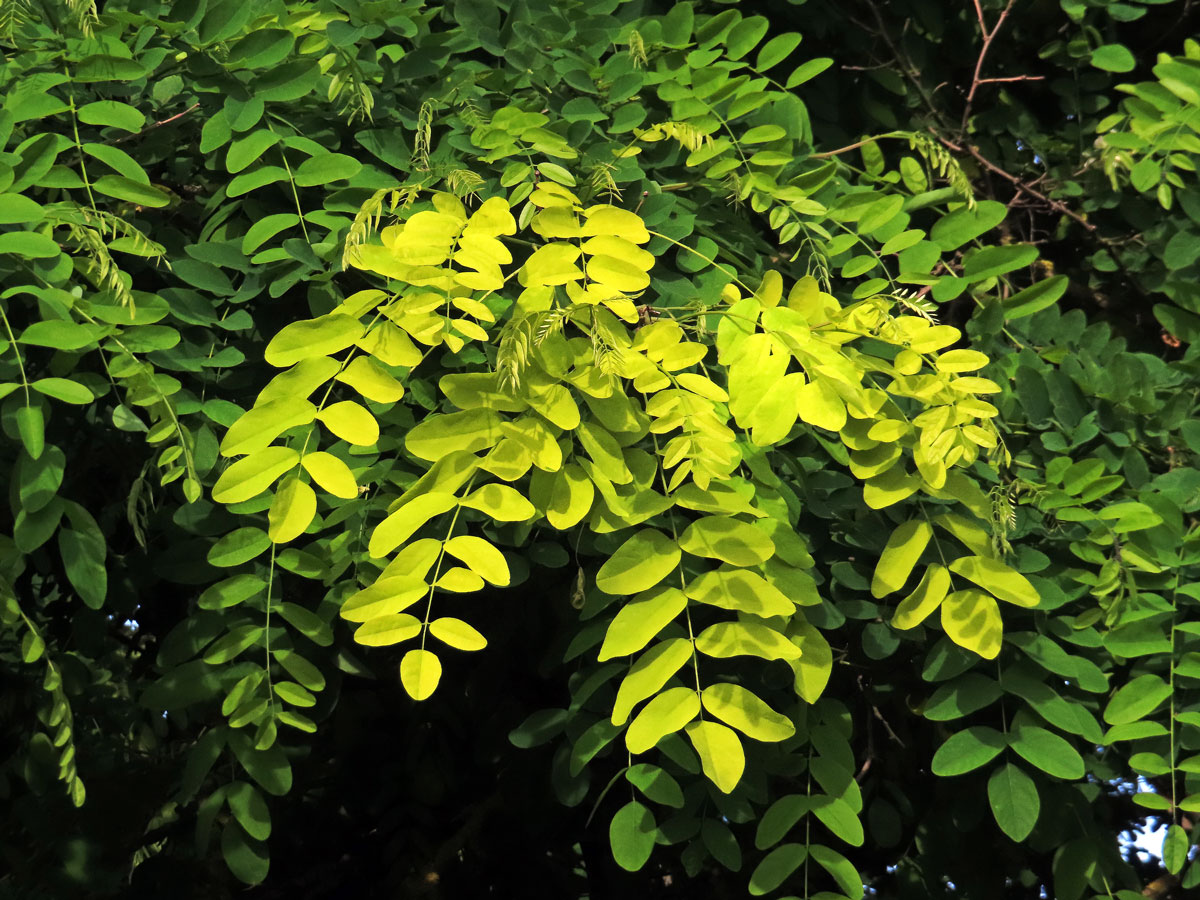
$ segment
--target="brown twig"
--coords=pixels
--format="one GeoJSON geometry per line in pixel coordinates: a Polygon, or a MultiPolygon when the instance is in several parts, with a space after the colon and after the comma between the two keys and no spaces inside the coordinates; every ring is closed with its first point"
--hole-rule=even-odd
{"type": "Polygon", "coordinates": [[[837,156],[875,142],[877,138],[870,138],[833,150],[812,154],[810,158],[815,158],[822,159],[837,156]]]}
{"type": "Polygon", "coordinates": [[[846,65],[842,65],[840,69],[847,71],[871,71],[889,67],[890,63],[885,62],[868,66],[846,65]]]}
{"type": "Polygon", "coordinates": [[[1027,81],[1045,80],[1045,76],[1025,75],[1016,76],[989,78],[980,79],[978,83],[980,84],[1027,81]]]}
{"type": "Polygon", "coordinates": [[[1096,226],[1062,203],[1049,197],[1033,188],[1019,178],[1010,174],[986,158],[974,147],[966,143],[959,145],[938,135],[938,140],[950,150],[960,153],[967,153],[988,170],[1011,183],[1017,190],[1030,196],[1077,222],[1091,232],[1096,231],[1096,226]]]}
{"type": "Polygon", "coordinates": [[[153,122],[137,132],[112,140],[105,142],[109,144],[117,144],[129,141],[141,136],[155,129],[173,122],[194,111],[200,107],[200,103],[196,102],[191,106],[181,112],[167,118],[153,122]]]}
{"type": "Polygon", "coordinates": [[[901,748],[905,748],[904,742],[893,730],[877,706],[872,706],[873,714],[882,724],[890,739],[896,742],[901,748]]]}
{"type": "Polygon", "coordinates": [[[983,43],[976,64],[971,87],[967,96],[960,127],[961,131],[965,134],[974,97],[979,86],[982,82],[980,77],[984,61],[992,42],[1003,25],[1016,0],[1009,0],[990,32],[986,26],[980,0],[975,0],[974,4],[983,37],[983,43]]]}
{"type": "Polygon", "coordinates": [[[974,5],[977,17],[980,24],[981,30],[986,36],[987,31],[985,19],[980,0],[974,0],[974,5]]]}

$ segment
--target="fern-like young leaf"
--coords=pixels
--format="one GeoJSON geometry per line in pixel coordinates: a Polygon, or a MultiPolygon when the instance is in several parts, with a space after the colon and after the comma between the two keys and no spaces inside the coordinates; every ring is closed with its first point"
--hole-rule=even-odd
{"type": "Polygon", "coordinates": [[[630,32],[628,53],[634,68],[639,69],[645,68],[648,63],[648,59],[644,39],[636,29],[630,32]]]}
{"type": "Polygon", "coordinates": [[[561,330],[569,315],[565,310],[551,309],[526,314],[510,319],[501,330],[499,338],[496,364],[497,384],[500,390],[512,393],[519,389],[522,375],[534,350],[551,335],[561,330]]]}
{"type": "Polygon", "coordinates": [[[0,0],[0,41],[11,42],[17,30],[32,19],[28,5],[29,0],[0,0]]]}
{"type": "Polygon", "coordinates": [[[691,152],[698,150],[707,144],[712,142],[711,136],[703,132],[694,123],[669,121],[657,126],[667,138],[676,140],[681,147],[691,152]]]}
{"type": "Polygon", "coordinates": [[[99,23],[98,12],[94,0],[65,0],[64,5],[71,20],[79,29],[85,37],[92,37],[94,26],[99,23]]]}
{"type": "Polygon", "coordinates": [[[73,223],[64,223],[68,234],[68,239],[83,256],[83,271],[85,276],[97,289],[110,291],[122,306],[135,309],[134,300],[129,287],[121,277],[120,269],[112,258],[104,237],[95,229],[73,223]]]}
{"type": "Polygon", "coordinates": [[[624,373],[624,361],[620,346],[615,335],[601,314],[593,314],[591,318],[590,337],[592,344],[594,364],[603,374],[621,377],[624,373]]]}
{"type": "Polygon", "coordinates": [[[345,61],[343,66],[332,74],[327,96],[330,101],[340,102],[339,112],[347,117],[348,124],[353,124],[356,120],[373,121],[374,94],[366,82],[358,65],[352,58],[342,55],[345,61]]]}
{"type": "Polygon", "coordinates": [[[892,292],[886,296],[917,315],[925,319],[934,325],[939,324],[937,318],[937,305],[932,300],[916,291],[902,290],[892,292]]]}
{"type": "Polygon", "coordinates": [[[423,171],[429,171],[429,158],[431,143],[431,133],[434,111],[432,100],[426,100],[420,105],[414,143],[414,148],[412,157],[414,170],[423,171]]]}
{"type": "Polygon", "coordinates": [[[451,171],[444,178],[446,185],[452,193],[461,198],[465,198],[469,196],[477,196],[478,189],[484,185],[484,179],[477,174],[467,169],[458,168],[451,171]]]}
{"type": "Polygon", "coordinates": [[[616,203],[622,199],[622,194],[613,175],[616,170],[615,166],[602,162],[595,165],[588,170],[586,184],[588,198],[594,200],[602,198],[605,202],[616,203]]]}
{"type": "Polygon", "coordinates": [[[1017,483],[995,485],[990,492],[991,508],[991,542],[993,551],[1000,559],[1012,552],[1008,536],[1017,524],[1015,498],[1018,488],[1017,483]]]}
{"type": "Polygon", "coordinates": [[[343,268],[349,268],[351,258],[355,250],[366,243],[372,233],[378,230],[386,199],[391,210],[396,208],[400,192],[394,188],[381,188],[373,193],[355,215],[346,236],[342,259],[343,268]]]}
{"type": "Polygon", "coordinates": [[[890,136],[903,138],[907,140],[910,148],[921,156],[936,174],[946,180],[951,188],[961,196],[969,209],[975,209],[976,202],[970,180],[954,157],[930,135],[919,132],[895,132],[890,136]]]}

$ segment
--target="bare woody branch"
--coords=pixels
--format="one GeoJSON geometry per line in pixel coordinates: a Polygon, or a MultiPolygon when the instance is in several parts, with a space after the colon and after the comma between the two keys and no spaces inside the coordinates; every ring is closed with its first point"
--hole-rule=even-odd
{"type": "Polygon", "coordinates": [[[1096,231],[1096,226],[1062,203],[1049,197],[1015,176],[1005,171],[982,155],[978,149],[965,142],[961,146],[943,137],[938,136],[938,140],[949,149],[958,153],[967,153],[986,169],[1009,182],[1020,192],[1033,198],[1075,221],[1091,232],[1096,231]]]}
{"type": "Polygon", "coordinates": [[[975,67],[972,83],[968,93],[962,117],[960,128],[965,133],[975,95],[981,83],[981,74],[983,65],[991,44],[1002,27],[1016,0],[1009,0],[996,22],[993,28],[989,31],[986,26],[980,0],[975,0],[975,7],[983,37],[983,43],[975,67]]]}

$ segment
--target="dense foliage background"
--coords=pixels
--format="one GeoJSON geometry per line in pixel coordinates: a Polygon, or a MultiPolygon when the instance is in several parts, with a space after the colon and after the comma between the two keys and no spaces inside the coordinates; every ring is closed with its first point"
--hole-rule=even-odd
{"type": "Polygon", "coordinates": [[[1185,897],[1200,883],[1192,816],[1200,809],[1200,423],[1200,289],[1200,47],[1191,0],[912,0],[778,3],[326,2],[0,0],[0,457],[10,488],[0,536],[1,895],[16,897],[669,897],[1185,897]],[[1168,825],[1160,859],[1133,854],[1131,831],[1168,825]]]}

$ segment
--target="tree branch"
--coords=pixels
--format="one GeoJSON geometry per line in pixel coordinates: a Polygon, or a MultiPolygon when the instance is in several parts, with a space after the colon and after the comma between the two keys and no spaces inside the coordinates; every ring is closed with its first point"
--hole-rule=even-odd
{"type": "Polygon", "coordinates": [[[975,7],[984,40],[976,64],[972,82],[967,97],[960,126],[960,129],[965,135],[975,93],[982,82],[980,78],[983,64],[992,42],[1004,23],[1016,0],[1009,0],[994,26],[989,32],[986,27],[980,0],[975,0],[975,7]]]}
{"type": "Polygon", "coordinates": [[[1077,222],[1091,232],[1096,232],[1096,226],[1061,202],[1053,199],[1031,187],[1019,178],[1010,174],[983,156],[976,148],[965,142],[961,146],[938,135],[938,140],[950,150],[960,153],[967,153],[988,170],[1006,180],[1018,190],[1032,197],[1077,222]]]}
{"type": "Polygon", "coordinates": [[[987,32],[985,19],[980,0],[974,0],[974,6],[981,30],[982,33],[986,36],[987,32]]]}

